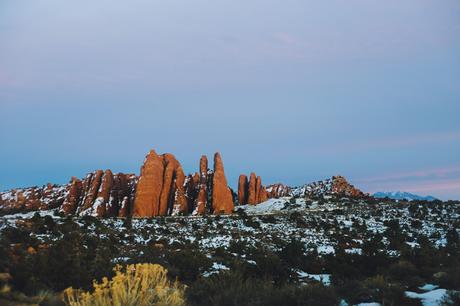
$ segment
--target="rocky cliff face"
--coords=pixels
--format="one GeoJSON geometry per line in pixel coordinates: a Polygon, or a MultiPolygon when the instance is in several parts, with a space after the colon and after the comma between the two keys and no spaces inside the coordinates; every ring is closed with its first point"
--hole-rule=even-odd
{"type": "Polygon", "coordinates": [[[281,183],[275,183],[277,184],[273,184],[266,187],[268,197],[271,198],[277,198],[289,196],[291,193],[292,188],[288,186],[281,183]]]}
{"type": "Polygon", "coordinates": [[[240,205],[244,205],[248,204],[255,205],[265,201],[269,198],[266,190],[264,186],[262,186],[262,180],[260,176],[257,177],[255,173],[251,173],[250,175],[249,182],[246,175],[240,175],[238,183],[238,201],[240,205]]]}
{"type": "Polygon", "coordinates": [[[123,217],[129,215],[131,203],[133,199],[133,195],[137,181],[137,177],[133,174],[126,174],[120,173],[114,174],[109,170],[104,171],[99,170],[90,173],[82,180],[73,177],[71,181],[67,186],[67,194],[60,208],[63,213],[67,214],[86,215],[90,215],[98,217],[123,217]]]}
{"type": "Polygon", "coordinates": [[[336,176],[332,177],[332,192],[341,195],[349,196],[354,197],[360,197],[365,195],[362,191],[356,188],[352,185],[342,176],[336,176]]]}
{"type": "Polygon", "coordinates": [[[180,164],[172,154],[157,155],[155,151],[151,150],[147,156],[141,169],[141,173],[134,198],[133,211],[132,215],[135,217],[147,217],[171,215],[173,212],[179,213],[188,211],[184,188],[185,176],[180,164]]]}
{"type": "Polygon", "coordinates": [[[214,171],[208,170],[208,161],[206,156],[201,156],[199,167],[200,172],[186,177],[180,164],[172,154],[157,155],[153,149],[146,158],[144,164],[141,169],[141,173],[137,186],[133,208],[133,217],[151,217],[156,216],[192,214],[200,215],[208,213],[223,213],[228,214],[232,212],[234,206],[232,194],[227,184],[222,159],[219,153],[216,153],[214,157],[214,171]]]}
{"type": "Polygon", "coordinates": [[[0,211],[11,212],[42,210],[53,208],[56,208],[62,205],[68,193],[68,185],[61,186],[57,185],[48,184],[41,187],[36,186],[27,188],[19,188],[0,193],[0,211]]]}
{"type": "Polygon", "coordinates": [[[231,189],[228,187],[226,178],[225,176],[223,163],[221,157],[219,153],[215,153],[214,158],[214,170],[212,186],[212,203],[213,213],[218,214],[224,213],[225,214],[229,214],[233,211],[234,205],[232,193],[231,189]]]}

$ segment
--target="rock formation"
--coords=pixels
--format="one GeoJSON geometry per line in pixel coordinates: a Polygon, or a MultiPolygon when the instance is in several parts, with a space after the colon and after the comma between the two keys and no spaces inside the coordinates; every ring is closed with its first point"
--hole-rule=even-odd
{"type": "Polygon", "coordinates": [[[247,176],[242,174],[242,175],[239,176],[238,185],[238,202],[241,206],[242,205],[248,201],[248,190],[249,186],[248,185],[248,181],[247,176]]]}
{"type": "Polygon", "coordinates": [[[67,194],[59,210],[65,214],[88,215],[99,217],[123,217],[127,216],[132,199],[137,180],[136,176],[132,174],[125,174],[121,173],[113,174],[111,170],[102,171],[98,170],[90,173],[82,180],[72,177],[71,181],[67,186],[67,194]]]}
{"type": "Polygon", "coordinates": [[[266,190],[264,186],[262,186],[262,180],[260,176],[256,176],[255,172],[250,174],[249,183],[246,175],[240,175],[238,183],[238,201],[240,205],[244,205],[248,204],[255,205],[265,201],[269,198],[266,190]]]}
{"type": "Polygon", "coordinates": [[[70,185],[70,190],[61,207],[61,211],[62,211],[66,214],[73,214],[76,212],[80,198],[81,198],[82,190],[82,184],[81,180],[77,179],[76,177],[72,177],[70,185]]]}
{"type": "Polygon", "coordinates": [[[188,212],[188,204],[185,192],[185,175],[180,164],[173,155],[168,153],[161,155],[157,155],[155,151],[151,150],[147,156],[141,169],[141,173],[136,191],[132,215],[135,217],[144,217],[163,216],[173,214],[184,214],[188,212]]]}
{"type": "Polygon", "coordinates": [[[99,217],[148,217],[172,215],[232,214],[235,201],[240,205],[250,204],[255,205],[265,201],[269,198],[277,198],[285,196],[314,197],[334,194],[354,197],[365,196],[362,192],[351,185],[341,176],[336,176],[330,179],[292,188],[282,184],[269,185],[266,189],[262,184],[262,178],[253,173],[248,177],[241,174],[238,180],[238,191],[236,196],[228,185],[220,153],[215,153],[213,170],[209,169],[207,156],[201,156],[199,163],[199,172],[186,176],[179,161],[170,153],[159,155],[152,149],[144,160],[139,177],[133,174],[114,173],[110,170],[98,170],[88,174],[83,180],[73,177],[69,183],[61,186],[49,184],[44,186],[16,189],[0,193],[0,209],[2,213],[8,213],[41,210],[58,209],[65,215],[89,215],[99,217]]]}
{"type": "Polygon", "coordinates": [[[248,190],[248,202],[243,204],[250,204],[252,205],[257,204],[256,181],[257,180],[256,177],[255,173],[251,173],[250,176],[248,190]]]}
{"type": "Polygon", "coordinates": [[[213,213],[218,214],[224,213],[229,215],[233,210],[234,206],[232,192],[228,186],[224,171],[224,168],[220,153],[216,152],[214,156],[214,171],[213,178],[212,199],[212,203],[213,213]]]}
{"type": "Polygon", "coordinates": [[[347,180],[342,176],[338,175],[339,176],[333,176],[332,179],[332,192],[337,194],[354,197],[360,197],[365,195],[362,191],[354,187],[353,185],[349,184],[347,180]]]}
{"type": "Polygon", "coordinates": [[[291,192],[291,188],[289,186],[279,183],[275,183],[277,184],[273,184],[266,187],[268,198],[277,198],[289,196],[291,192]]]}

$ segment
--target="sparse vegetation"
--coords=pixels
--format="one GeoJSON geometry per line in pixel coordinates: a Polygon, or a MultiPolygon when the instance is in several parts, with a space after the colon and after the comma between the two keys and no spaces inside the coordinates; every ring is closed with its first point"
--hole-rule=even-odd
{"type": "Polygon", "coordinates": [[[384,202],[373,204],[357,201],[331,198],[321,205],[315,200],[310,202],[307,208],[286,209],[272,214],[249,214],[242,210],[231,216],[197,218],[183,216],[153,219],[98,219],[89,217],[77,218],[35,215],[28,219],[13,219],[0,221],[0,275],[10,275],[0,281],[2,289],[0,305],[35,304],[59,305],[61,292],[70,286],[79,290],[66,290],[67,302],[84,303],[83,297],[91,299],[104,293],[106,298],[114,299],[110,292],[115,282],[128,278],[125,270],[112,270],[119,265],[131,265],[141,263],[151,266],[161,265],[168,270],[168,286],[182,294],[183,302],[192,305],[280,305],[338,305],[342,299],[350,305],[368,302],[377,302],[387,305],[420,305],[420,301],[406,297],[405,291],[421,292],[418,288],[426,284],[432,284],[451,291],[451,297],[444,303],[455,303],[460,286],[460,251],[456,217],[460,209],[460,202],[439,202],[421,204],[384,202]],[[188,289],[173,284],[176,279],[188,289]]]}

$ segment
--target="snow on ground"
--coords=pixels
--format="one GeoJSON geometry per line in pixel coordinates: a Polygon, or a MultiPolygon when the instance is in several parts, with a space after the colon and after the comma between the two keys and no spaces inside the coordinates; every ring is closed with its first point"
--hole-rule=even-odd
{"type": "Polygon", "coordinates": [[[406,296],[410,298],[419,299],[420,299],[423,305],[424,306],[438,306],[442,300],[445,296],[447,291],[446,289],[437,289],[423,293],[419,293],[408,291],[405,292],[406,296]]]}
{"type": "Polygon", "coordinates": [[[215,262],[214,262],[211,268],[211,270],[204,273],[203,274],[204,277],[208,277],[213,274],[219,273],[220,271],[227,270],[231,270],[228,267],[223,264],[215,262]]]}
{"type": "Polygon", "coordinates": [[[417,288],[424,291],[432,291],[436,289],[438,289],[439,286],[437,285],[430,284],[426,284],[420,287],[417,288]]]}
{"type": "Polygon", "coordinates": [[[306,272],[302,271],[297,271],[297,273],[300,279],[311,279],[322,283],[326,286],[328,286],[331,284],[330,279],[331,274],[310,274],[306,272]]]}
{"type": "Polygon", "coordinates": [[[317,252],[320,254],[334,254],[335,252],[334,247],[329,245],[322,245],[317,248],[317,252]]]}
{"type": "Polygon", "coordinates": [[[251,214],[261,214],[270,213],[278,211],[283,210],[288,202],[289,198],[281,198],[277,199],[270,199],[257,205],[249,205],[251,204],[239,206],[235,209],[243,209],[246,213],[251,214]]]}

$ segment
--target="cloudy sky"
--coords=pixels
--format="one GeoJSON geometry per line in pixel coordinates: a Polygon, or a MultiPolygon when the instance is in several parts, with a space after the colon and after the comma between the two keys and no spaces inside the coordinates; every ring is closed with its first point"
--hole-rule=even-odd
{"type": "Polygon", "coordinates": [[[340,174],[365,191],[400,190],[433,195],[446,199],[460,199],[460,2],[456,0],[319,1],[299,0],[274,1],[270,0],[232,1],[209,0],[179,1],[135,0],[131,1],[95,0],[70,1],[54,0],[1,0],[0,6],[0,190],[15,187],[67,182],[72,175],[79,176],[99,168],[136,173],[149,149],[174,153],[188,172],[197,171],[199,155],[221,151],[230,184],[235,187],[239,173],[257,172],[266,184],[279,182],[296,185],[340,174]]]}

